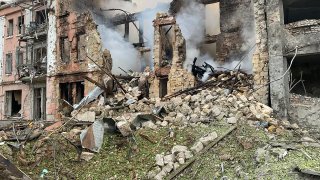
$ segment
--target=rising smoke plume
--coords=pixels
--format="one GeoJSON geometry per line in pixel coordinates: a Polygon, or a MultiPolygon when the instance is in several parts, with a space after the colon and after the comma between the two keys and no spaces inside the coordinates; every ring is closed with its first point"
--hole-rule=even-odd
{"type": "MultiPolygon", "coordinates": [[[[237,66],[248,73],[252,73],[252,62],[251,62],[254,50],[252,50],[252,47],[255,43],[255,38],[254,23],[252,20],[250,25],[246,22],[240,22],[243,23],[247,23],[243,27],[241,31],[241,35],[244,42],[241,48],[241,51],[245,52],[245,55],[241,57],[234,57],[228,62],[221,64],[214,60],[214,59],[209,53],[205,53],[201,52],[201,43],[203,42],[206,29],[206,21],[214,19],[212,17],[206,20],[205,17],[205,7],[203,4],[192,1],[190,1],[183,6],[177,16],[177,22],[181,29],[182,33],[186,40],[187,52],[187,57],[185,62],[184,67],[190,71],[191,69],[191,65],[193,62],[194,57],[198,57],[197,65],[201,65],[205,62],[217,69],[226,70],[233,70],[237,66]]],[[[246,18],[253,18],[251,17],[243,17],[242,14],[243,10],[239,10],[231,16],[231,21],[241,21],[246,18]]],[[[205,74],[204,79],[205,80],[207,76],[205,74]]]]}
{"type": "MultiPolygon", "coordinates": [[[[130,42],[126,41],[116,28],[106,24],[107,20],[117,14],[123,13],[119,11],[101,12],[100,8],[105,9],[120,8],[131,13],[140,11],[144,11],[139,18],[139,20],[143,19],[144,23],[144,40],[149,47],[153,48],[153,36],[154,30],[152,24],[157,12],[167,12],[169,8],[169,3],[172,0],[156,0],[152,1],[146,0],[134,0],[131,2],[120,0],[94,0],[89,2],[85,0],[77,0],[75,5],[78,10],[90,10],[92,13],[97,24],[99,25],[98,29],[101,35],[104,47],[110,50],[113,60],[113,73],[117,74],[122,73],[118,67],[128,70],[140,71],[142,70],[141,65],[152,64],[152,54],[149,58],[148,63],[143,63],[139,54],[130,42]]],[[[197,64],[201,65],[206,62],[216,68],[220,67],[232,70],[235,67],[241,62],[241,68],[250,73],[252,70],[251,60],[253,51],[249,51],[251,45],[255,43],[254,30],[252,29],[253,25],[243,29],[242,32],[242,38],[246,40],[242,47],[242,51],[248,51],[249,55],[244,58],[236,57],[228,63],[222,64],[215,62],[213,57],[206,53],[201,52],[200,46],[204,39],[204,35],[206,30],[206,21],[212,21],[215,17],[209,17],[209,19],[205,19],[205,5],[192,1],[186,1],[184,6],[177,15],[177,21],[186,40],[187,48],[187,58],[184,67],[191,70],[191,65],[194,57],[198,57],[199,60],[197,64]]],[[[241,20],[241,19],[238,13],[233,14],[234,20],[241,20]]],[[[217,20],[220,17],[216,17],[217,20]]]]}
{"type": "MultiPolygon", "coordinates": [[[[84,0],[80,0],[75,2],[74,6],[78,11],[89,10],[91,11],[94,19],[98,26],[98,30],[101,36],[103,42],[103,46],[110,51],[113,61],[113,65],[112,72],[115,74],[123,74],[119,67],[127,71],[131,70],[135,71],[140,72],[146,64],[150,65],[152,60],[152,56],[146,61],[150,61],[147,63],[143,62],[138,51],[134,47],[131,42],[126,41],[121,33],[114,27],[107,23],[107,20],[111,18],[115,15],[124,14],[123,12],[119,11],[108,11],[102,12],[101,9],[113,9],[120,8],[130,13],[140,11],[140,9],[145,10],[150,7],[153,8],[146,11],[140,14],[139,19],[144,21],[144,33],[145,41],[149,47],[153,47],[153,27],[152,22],[155,17],[157,12],[164,11],[168,11],[169,7],[169,4],[161,4],[160,2],[169,0],[159,0],[147,3],[143,5],[139,3],[139,5],[127,1],[119,0],[96,0],[88,2],[84,0]],[[156,4],[160,4],[155,7],[152,7],[156,4]]],[[[130,34],[132,34],[132,31],[137,31],[136,29],[132,30],[132,28],[130,34]]]]}
{"type": "MultiPolygon", "coordinates": [[[[184,7],[181,8],[180,11],[177,16],[177,22],[179,25],[183,35],[186,40],[187,55],[184,67],[189,69],[190,71],[191,69],[191,65],[195,56],[199,58],[199,62],[197,63],[203,63],[203,59],[201,56],[200,51],[200,47],[201,41],[202,43],[204,39],[205,27],[205,16],[204,12],[205,6],[202,4],[192,1],[187,2],[189,3],[185,3],[184,7]]],[[[205,61],[214,61],[211,59],[209,59],[205,61]]]]}

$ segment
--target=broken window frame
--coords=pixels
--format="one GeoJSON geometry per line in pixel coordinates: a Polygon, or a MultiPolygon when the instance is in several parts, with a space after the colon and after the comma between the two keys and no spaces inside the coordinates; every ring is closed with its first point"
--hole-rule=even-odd
{"type": "Polygon", "coordinates": [[[10,19],[8,20],[7,31],[7,37],[12,37],[14,32],[14,19],[10,19]]]}
{"type": "Polygon", "coordinates": [[[24,53],[20,51],[17,53],[17,61],[16,65],[17,67],[23,64],[24,62],[24,53]]]}
{"type": "Polygon", "coordinates": [[[45,120],[46,118],[46,87],[38,87],[33,89],[33,118],[36,120],[45,120]]]}
{"type": "Polygon", "coordinates": [[[24,52],[20,50],[22,49],[19,47],[17,47],[16,52],[16,68],[20,67],[19,66],[24,64],[24,52]]]}
{"type": "Polygon", "coordinates": [[[8,117],[13,117],[18,118],[22,117],[22,114],[19,115],[21,116],[18,116],[20,111],[21,111],[23,106],[22,105],[22,90],[14,90],[10,91],[5,91],[5,116],[8,117]],[[20,102],[21,102],[19,111],[15,114],[13,114],[13,103],[14,93],[17,92],[20,94],[20,99],[21,97],[20,102]]]}
{"type": "Polygon", "coordinates": [[[73,82],[59,83],[60,97],[60,99],[67,101],[69,104],[73,105],[78,103],[84,98],[85,86],[84,81],[77,81],[73,82]]]}
{"type": "Polygon", "coordinates": [[[24,34],[25,24],[24,25],[25,21],[25,16],[23,15],[21,16],[19,16],[18,19],[18,25],[17,23],[18,27],[17,31],[18,29],[18,33],[19,35],[24,34]]]}
{"type": "Polygon", "coordinates": [[[47,47],[45,46],[42,46],[38,47],[34,47],[33,50],[33,62],[34,64],[41,63],[39,64],[44,63],[47,61],[45,60],[44,62],[43,60],[47,55],[47,47]]]}
{"type": "Polygon", "coordinates": [[[38,10],[40,11],[36,11],[35,14],[35,21],[37,25],[38,26],[44,24],[48,23],[47,22],[48,15],[46,14],[46,10],[38,10]]]}
{"type": "Polygon", "coordinates": [[[12,62],[13,54],[12,53],[8,53],[6,54],[5,69],[5,74],[12,74],[12,62]]]}

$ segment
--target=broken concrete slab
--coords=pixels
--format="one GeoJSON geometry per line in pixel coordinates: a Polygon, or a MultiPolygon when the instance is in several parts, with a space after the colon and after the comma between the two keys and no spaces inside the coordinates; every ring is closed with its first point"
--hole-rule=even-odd
{"type": "Polygon", "coordinates": [[[124,121],[117,122],[116,125],[119,130],[120,131],[122,135],[126,137],[131,135],[132,134],[132,130],[130,126],[130,123],[128,121],[122,120],[124,121]]]}
{"type": "Polygon", "coordinates": [[[227,123],[232,124],[236,124],[238,120],[236,119],[238,118],[232,117],[228,118],[227,119],[227,123]]]}
{"type": "Polygon", "coordinates": [[[161,167],[164,166],[164,155],[160,154],[157,154],[155,158],[156,162],[156,165],[161,166],[161,167]]]}
{"type": "Polygon", "coordinates": [[[171,151],[173,155],[174,154],[177,152],[184,152],[188,151],[188,147],[186,146],[177,145],[173,147],[171,151]]]}
{"type": "Polygon", "coordinates": [[[204,146],[200,141],[196,143],[190,148],[190,149],[196,153],[199,153],[202,149],[203,151],[204,146]]]}
{"type": "Polygon", "coordinates": [[[85,111],[87,112],[79,113],[77,114],[75,118],[76,119],[79,121],[90,122],[94,122],[96,120],[96,116],[95,112],[89,111],[85,111]]]}
{"type": "Polygon", "coordinates": [[[97,87],[93,90],[85,97],[78,103],[80,104],[75,104],[74,103],[73,108],[76,110],[85,105],[86,105],[95,100],[105,91],[99,87],[97,87]]]}
{"type": "Polygon", "coordinates": [[[90,150],[94,152],[99,152],[101,148],[103,142],[104,130],[104,125],[103,121],[95,121],[90,127],[82,131],[81,135],[80,133],[80,138],[82,147],[90,150]]]}
{"type": "Polygon", "coordinates": [[[211,142],[218,137],[217,133],[216,132],[212,132],[214,133],[211,133],[206,136],[199,139],[200,142],[205,146],[206,146],[211,142]]]}
{"type": "Polygon", "coordinates": [[[86,152],[82,152],[80,156],[81,159],[87,161],[87,162],[91,160],[94,156],[94,153],[86,152]]]}

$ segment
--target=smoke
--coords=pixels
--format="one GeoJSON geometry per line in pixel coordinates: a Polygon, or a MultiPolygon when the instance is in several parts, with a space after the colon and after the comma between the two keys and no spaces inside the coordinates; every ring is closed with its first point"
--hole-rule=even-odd
{"type": "MultiPolygon", "coordinates": [[[[94,0],[90,2],[83,0],[77,0],[76,3],[79,11],[90,9],[96,22],[99,26],[98,29],[101,35],[104,47],[110,51],[113,59],[113,73],[117,74],[122,73],[118,67],[120,67],[126,70],[141,71],[147,64],[152,65],[152,50],[150,56],[140,57],[140,53],[134,48],[132,44],[124,39],[119,29],[106,24],[106,21],[116,15],[123,14],[121,11],[113,11],[103,12],[99,9],[105,9],[120,8],[131,13],[144,11],[138,16],[139,21],[143,21],[144,41],[146,45],[152,49],[153,45],[154,33],[153,22],[158,12],[167,12],[169,8],[169,3],[172,0],[156,0],[152,1],[146,0],[133,0],[131,2],[120,0],[94,0]],[[148,57],[147,62],[142,59],[148,57]]],[[[253,52],[254,52],[251,48],[255,43],[253,20],[252,19],[252,24],[242,26],[243,28],[241,32],[242,39],[245,40],[241,48],[242,51],[250,55],[242,56],[240,55],[233,58],[230,62],[223,64],[217,63],[209,53],[201,52],[201,45],[205,37],[206,27],[210,27],[211,31],[218,32],[218,27],[213,28],[213,23],[205,23],[215,19],[219,19],[219,17],[214,18],[210,17],[206,20],[206,10],[203,4],[192,1],[186,1],[184,5],[176,17],[177,21],[186,40],[187,51],[187,55],[184,67],[191,71],[191,65],[194,57],[198,57],[197,65],[201,65],[205,62],[213,66],[214,68],[223,70],[228,69],[233,70],[240,62],[241,68],[251,74],[252,70],[252,65],[251,61],[253,52]]],[[[241,20],[249,17],[243,17],[244,8],[234,13],[230,19],[231,23],[242,23],[241,20]]],[[[132,25],[130,29],[130,34],[139,34],[136,32],[132,33],[132,31],[137,31],[132,25]]],[[[219,8],[212,8],[217,10],[219,8]]]]}
{"type": "Polygon", "coordinates": [[[240,65],[242,70],[249,74],[252,74],[253,65],[252,62],[253,55],[255,51],[256,37],[255,26],[254,22],[255,20],[253,15],[253,6],[251,1],[250,4],[242,5],[238,7],[236,11],[232,14],[231,15],[227,23],[233,24],[237,24],[237,26],[241,27],[240,31],[242,43],[240,49],[240,53],[239,51],[237,56],[232,57],[231,62],[226,65],[225,67],[230,68],[234,65],[233,70],[238,64],[238,69],[240,65]]]}
{"type": "MultiPolygon", "coordinates": [[[[205,62],[209,64],[218,70],[234,70],[235,68],[240,66],[242,70],[250,74],[252,73],[252,59],[254,51],[255,38],[254,21],[251,13],[243,13],[248,10],[241,8],[243,9],[238,9],[235,13],[230,16],[229,23],[234,24],[241,24],[241,37],[243,41],[240,50],[242,53],[234,57],[228,62],[222,64],[215,61],[213,57],[207,52],[201,52],[201,44],[205,38],[204,35],[206,31],[206,26],[213,32],[218,32],[218,28],[213,25],[209,23],[206,24],[206,21],[212,21],[214,18],[205,19],[205,6],[202,4],[192,1],[186,4],[180,11],[177,16],[177,22],[181,29],[182,33],[186,40],[187,51],[187,55],[184,67],[190,71],[191,67],[194,57],[198,57],[197,65],[201,65],[205,62]]],[[[202,80],[206,80],[208,73],[206,73],[202,80]]],[[[218,11],[218,8],[211,8],[214,9],[218,11]]]]}
{"type": "MultiPolygon", "coordinates": [[[[168,2],[168,0],[158,0],[150,2],[144,4],[140,1],[133,1],[133,3],[127,1],[119,0],[94,0],[89,2],[84,0],[77,0],[73,6],[80,12],[90,10],[96,23],[98,26],[98,30],[102,39],[103,47],[109,50],[111,54],[113,61],[112,73],[117,74],[124,73],[118,68],[120,67],[128,72],[130,70],[139,72],[143,70],[146,65],[152,65],[152,54],[147,60],[147,64],[144,59],[146,57],[141,57],[139,52],[135,49],[131,42],[126,41],[118,27],[114,27],[107,23],[107,20],[117,15],[122,15],[125,13],[121,11],[101,11],[101,9],[115,9],[119,8],[130,13],[146,10],[147,11],[142,12],[138,18],[140,20],[144,22],[144,29],[143,27],[144,35],[144,41],[148,47],[153,47],[153,37],[154,29],[152,23],[156,16],[157,12],[167,12],[169,8],[169,4],[161,3],[162,2],[168,2]],[[152,9],[146,9],[148,8],[154,8],[152,9]]],[[[134,26],[130,26],[130,34],[139,34],[132,31],[138,31],[134,26]]],[[[135,22],[138,27],[139,23],[135,22]]]]}
{"type": "MultiPolygon", "coordinates": [[[[205,6],[202,4],[192,1],[191,1],[187,3],[181,9],[176,18],[181,30],[183,35],[186,40],[186,45],[187,51],[186,60],[184,66],[187,69],[191,70],[190,64],[192,64],[194,57],[199,57],[201,58],[197,58],[201,61],[202,61],[203,57],[200,57],[200,48],[199,49],[200,43],[204,40],[205,26],[205,6]]],[[[212,58],[208,60],[213,62],[212,58]]]]}
{"type": "Polygon", "coordinates": [[[119,68],[119,67],[127,71],[131,70],[139,72],[141,71],[141,64],[139,60],[139,55],[138,51],[134,48],[132,44],[127,41],[125,41],[123,37],[117,32],[113,29],[109,28],[106,26],[102,24],[101,26],[101,23],[98,27],[98,31],[99,31],[102,39],[104,48],[109,50],[111,54],[113,61],[113,65],[112,72],[115,74],[119,74],[123,73],[119,68]]]}

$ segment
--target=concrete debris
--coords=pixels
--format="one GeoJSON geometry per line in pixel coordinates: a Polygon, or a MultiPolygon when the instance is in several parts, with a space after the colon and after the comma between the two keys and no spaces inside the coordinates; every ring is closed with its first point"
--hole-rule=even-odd
{"type": "Polygon", "coordinates": [[[91,111],[86,111],[88,112],[78,113],[75,118],[76,119],[79,121],[82,121],[95,122],[96,118],[96,113],[91,111]]]}
{"type": "Polygon", "coordinates": [[[262,163],[264,162],[268,152],[265,148],[258,148],[256,151],[254,157],[255,155],[255,161],[258,163],[262,163]]]}
{"type": "Polygon", "coordinates": [[[271,150],[271,154],[275,156],[280,160],[284,159],[284,158],[288,153],[289,152],[285,149],[279,148],[274,148],[272,149],[271,150]]]}
{"type": "Polygon", "coordinates": [[[218,136],[216,132],[212,132],[214,133],[211,133],[208,135],[199,139],[200,142],[205,146],[206,146],[217,138],[218,136]]]}
{"type": "Polygon", "coordinates": [[[237,118],[233,117],[229,117],[231,118],[227,118],[227,123],[232,124],[236,124],[237,122],[237,118]]]}
{"type": "Polygon", "coordinates": [[[156,162],[157,165],[162,167],[162,166],[166,165],[164,163],[164,155],[161,154],[157,154],[155,158],[156,162]]]}
{"type": "Polygon", "coordinates": [[[174,154],[171,154],[167,155],[163,157],[164,161],[164,164],[173,163],[175,158],[174,154]]]}
{"type": "Polygon", "coordinates": [[[188,151],[188,147],[186,146],[177,145],[173,147],[171,151],[172,153],[173,154],[181,152],[185,152],[188,151]]]}
{"type": "Polygon", "coordinates": [[[99,152],[103,143],[104,129],[104,123],[101,121],[95,121],[90,127],[82,131],[80,135],[80,139],[81,141],[82,147],[90,150],[94,152],[99,152]]]}
{"type": "Polygon", "coordinates": [[[87,161],[87,162],[91,160],[94,156],[94,153],[86,152],[82,152],[80,158],[83,160],[87,161]]]}
{"type": "Polygon", "coordinates": [[[199,142],[198,142],[194,144],[190,149],[196,153],[199,153],[204,147],[203,143],[199,142]]]}
{"type": "Polygon", "coordinates": [[[44,129],[46,131],[52,131],[59,128],[63,125],[63,122],[61,121],[59,121],[49,126],[44,129]]]}
{"type": "Polygon", "coordinates": [[[119,130],[120,131],[122,135],[126,137],[131,135],[133,131],[132,130],[130,126],[130,123],[128,121],[124,120],[117,122],[116,125],[119,130]]]}
{"type": "MultiPolygon", "coordinates": [[[[20,1],[11,6],[1,3],[4,16],[14,8],[12,16],[19,12],[26,15],[26,20],[13,24],[5,19],[1,19],[2,26],[8,24],[7,37],[13,35],[13,26],[33,22],[38,13],[32,11],[41,8],[45,17],[35,19],[42,21],[48,32],[40,32],[28,28],[26,32],[20,27],[19,39],[16,35],[5,39],[0,45],[6,58],[0,65],[3,85],[1,99],[3,112],[0,112],[1,118],[9,121],[0,124],[0,145],[2,149],[0,156],[0,179],[14,179],[29,178],[9,161],[17,154],[19,163],[28,166],[38,166],[44,156],[55,156],[54,136],[58,135],[76,148],[78,158],[88,162],[101,150],[105,136],[109,133],[118,133],[122,142],[115,145],[121,149],[123,143],[129,143],[128,159],[140,150],[138,135],[156,145],[153,154],[162,143],[171,148],[155,156],[155,166],[148,174],[149,179],[163,179],[171,172],[185,165],[220,141],[217,132],[205,132],[195,140],[189,137],[188,142],[180,142],[180,131],[190,128],[204,128],[221,124],[235,129],[244,124],[265,132],[270,140],[280,140],[276,137],[292,130],[301,137],[299,145],[306,147],[320,147],[318,139],[309,137],[308,131],[304,131],[294,120],[285,118],[308,119],[317,119],[318,109],[311,106],[318,104],[314,98],[289,97],[286,86],[294,82],[275,81],[269,82],[282,72],[284,65],[281,56],[268,56],[285,52],[289,57],[294,55],[292,50],[297,44],[291,40],[298,33],[302,50],[311,54],[317,49],[302,40],[307,33],[308,40],[319,41],[314,36],[318,35],[320,20],[305,20],[298,22],[286,22],[281,28],[276,24],[282,21],[279,14],[278,3],[268,2],[268,6],[277,8],[265,8],[266,4],[263,0],[241,2],[221,1],[221,33],[217,35],[206,35],[201,43],[184,37],[183,24],[178,25],[180,11],[190,3],[185,3],[181,0],[174,0],[170,5],[170,13],[157,13],[154,21],[143,23],[137,16],[145,13],[129,13],[115,7],[106,11],[119,10],[125,12],[125,16],[104,17],[105,13],[95,13],[95,9],[103,10],[94,3],[77,0],[64,2],[60,0],[45,7],[39,2],[36,8],[19,6],[20,1]],[[125,25],[124,37],[128,38],[130,30],[128,24],[132,22],[139,22],[138,35],[139,43],[134,43],[133,57],[125,45],[118,48],[123,56],[128,55],[125,67],[117,67],[122,59],[112,50],[104,49],[104,41],[108,41],[104,34],[109,28],[100,23],[100,18],[109,20],[111,26],[125,25]],[[245,62],[241,60],[236,67],[214,67],[207,61],[196,62],[199,58],[195,57],[192,65],[189,61],[193,42],[197,47],[217,43],[216,59],[220,62],[231,60],[230,65],[237,63],[231,59],[238,59],[242,56],[253,61],[252,75],[244,72],[241,68],[245,62]],[[23,150],[30,141],[36,141],[31,151],[36,156],[34,162],[28,162],[23,150]],[[141,27],[152,22],[154,37],[147,42],[154,42],[152,51],[144,37],[150,28],[141,27]],[[234,14],[237,7],[242,14],[253,18],[241,17],[244,22],[231,23],[229,14],[234,14]],[[255,28],[256,33],[246,33],[242,27],[255,28]],[[114,67],[121,69],[126,75],[115,75],[114,67]],[[77,12],[80,7],[89,5],[88,12],[77,12]],[[242,34],[256,34],[255,38],[242,38],[242,34]],[[255,45],[252,51],[243,46],[243,43],[255,45]],[[12,51],[16,51],[17,59],[12,65],[12,51]],[[140,62],[146,68],[141,72],[135,72],[129,69],[141,70],[140,62]],[[283,34],[287,40],[274,41],[283,34]],[[293,112],[298,105],[304,105],[297,112],[293,112]],[[160,138],[157,131],[167,133],[160,138]],[[275,110],[266,105],[270,101],[275,110]],[[16,63],[22,54],[21,64],[16,63]],[[37,60],[29,59],[42,55],[37,60]],[[29,89],[32,96],[26,96],[29,89]],[[247,8],[250,2],[253,8],[247,8]],[[246,21],[254,22],[251,26],[246,21]],[[33,64],[25,64],[24,60],[33,64]],[[152,62],[147,59],[150,55],[152,62]],[[274,68],[278,64],[280,69],[274,68]],[[278,116],[284,118],[279,121],[278,116]],[[244,6],[248,11],[243,11],[244,6]]],[[[264,147],[256,149],[254,156],[256,163],[264,163],[269,153],[282,160],[289,154],[290,146],[274,146],[270,143],[264,147]]],[[[245,150],[253,150],[257,137],[235,135],[238,143],[245,150]]],[[[224,161],[233,160],[234,155],[229,152],[221,152],[219,158],[224,161]]],[[[246,176],[241,167],[233,166],[238,176],[242,178],[246,176]]],[[[205,6],[219,1],[214,0],[202,0],[196,3],[205,6]]],[[[131,179],[142,179],[130,166],[131,179]]],[[[306,94],[313,94],[317,92],[317,87],[308,87],[306,94]]],[[[216,165],[222,168],[221,179],[226,179],[223,163],[216,165]]],[[[41,168],[46,179],[51,173],[45,167],[41,168]]],[[[298,3],[288,3],[295,7],[298,3]]],[[[122,43],[130,43],[126,40],[122,43]]]]}

